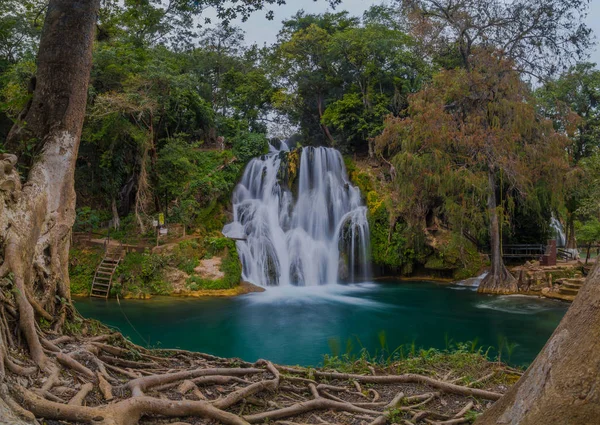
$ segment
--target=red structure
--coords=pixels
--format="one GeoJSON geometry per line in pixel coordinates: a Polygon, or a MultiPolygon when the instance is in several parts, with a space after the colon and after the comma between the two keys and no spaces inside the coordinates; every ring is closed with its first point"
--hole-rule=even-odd
{"type": "Polygon", "coordinates": [[[548,240],[545,252],[540,259],[540,265],[545,266],[555,266],[557,263],[557,248],[556,239],[548,240]]]}

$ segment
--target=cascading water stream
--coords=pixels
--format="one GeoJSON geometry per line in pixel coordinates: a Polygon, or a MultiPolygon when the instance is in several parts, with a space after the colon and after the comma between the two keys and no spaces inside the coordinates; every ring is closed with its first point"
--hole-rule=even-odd
{"type": "Polygon", "coordinates": [[[349,182],[341,154],[333,148],[302,148],[297,179],[297,196],[293,195],[289,186],[295,186],[286,180],[288,163],[291,154],[284,142],[281,151],[272,147],[269,154],[252,160],[246,168],[244,174],[233,195],[233,221],[224,227],[223,232],[226,236],[238,239],[236,245],[243,267],[243,279],[262,286],[281,285],[318,285],[346,280],[364,279],[369,273],[369,232],[366,207],[362,203],[359,189],[349,182]]]}
{"type": "Polygon", "coordinates": [[[564,229],[561,222],[553,215],[551,218],[550,225],[554,232],[554,236],[556,239],[558,248],[559,247],[565,247],[566,245],[566,238],[565,234],[564,229]]]}

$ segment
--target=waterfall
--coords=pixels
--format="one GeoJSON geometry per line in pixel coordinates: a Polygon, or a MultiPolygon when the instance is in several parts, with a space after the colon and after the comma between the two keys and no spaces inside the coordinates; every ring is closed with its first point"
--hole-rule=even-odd
{"type": "Polygon", "coordinates": [[[253,160],[247,165],[242,178],[233,193],[233,221],[224,227],[223,234],[236,240],[237,249],[243,268],[242,279],[262,286],[281,285],[319,285],[343,281],[353,281],[366,278],[369,273],[369,231],[366,208],[362,203],[360,190],[349,182],[341,154],[336,149],[320,147],[302,148],[295,181],[289,181],[288,172],[289,162],[292,154],[283,142],[280,149],[271,147],[269,154],[253,160]]]}
{"type": "Polygon", "coordinates": [[[566,238],[563,227],[559,220],[553,215],[552,215],[550,223],[550,227],[553,229],[555,238],[556,238],[557,243],[557,247],[565,247],[566,245],[566,238]]]}
{"type": "Polygon", "coordinates": [[[474,289],[478,288],[481,282],[488,274],[488,272],[487,271],[476,277],[469,278],[455,283],[456,286],[469,287],[474,289]]]}

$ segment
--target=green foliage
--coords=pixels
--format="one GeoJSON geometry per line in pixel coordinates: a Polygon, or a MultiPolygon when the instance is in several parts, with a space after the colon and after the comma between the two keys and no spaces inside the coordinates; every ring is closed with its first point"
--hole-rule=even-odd
{"type": "MultiPolygon", "coordinates": [[[[390,220],[388,210],[382,202],[376,209],[370,209],[369,220],[371,239],[371,251],[374,264],[387,267],[392,270],[408,274],[412,272],[414,257],[414,251],[408,248],[408,241],[405,236],[406,226],[402,223],[395,223],[393,227],[390,226],[390,220]]],[[[375,192],[371,191],[367,196],[371,198],[375,196],[375,192]]]]}
{"type": "Polygon", "coordinates": [[[37,67],[33,57],[27,57],[12,65],[3,73],[0,73],[0,111],[5,112],[11,119],[16,119],[18,115],[25,107],[33,95],[29,87],[31,78],[35,75],[37,67]]]}
{"type": "Polygon", "coordinates": [[[105,211],[100,211],[94,210],[88,206],[84,206],[76,209],[76,220],[74,225],[75,229],[82,231],[89,230],[97,230],[102,222],[107,221],[111,218],[110,214],[105,211]]]}
{"type": "Polygon", "coordinates": [[[454,280],[460,280],[474,276],[484,265],[482,258],[474,244],[455,232],[446,235],[446,238],[439,240],[440,247],[427,261],[424,266],[426,269],[435,270],[452,270],[454,280]]]}
{"type": "Polygon", "coordinates": [[[237,159],[243,163],[247,163],[250,159],[267,153],[269,149],[268,146],[268,140],[264,134],[252,133],[247,132],[237,135],[232,142],[232,149],[237,159]]]}
{"type": "Polygon", "coordinates": [[[0,71],[1,73],[6,65],[16,63],[22,58],[28,56],[32,57],[35,53],[39,39],[41,24],[38,20],[39,12],[44,9],[45,3],[43,0],[3,0],[0,6],[0,71]]]}
{"type": "MultiPolygon", "coordinates": [[[[348,373],[369,373],[372,366],[376,366],[394,374],[415,373],[434,376],[441,370],[450,371],[460,377],[459,385],[469,385],[490,371],[494,366],[489,357],[490,348],[485,349],[477,345],[477,341],[462,343],[454,343],[450,342],[445,350],[419,348],[413,343],[400,346],[393,350],[388,348],[384,338],[381,348],[373,353],[362,348],[357,352],[351,349],[353,344],[347,343],[345,352],[340,354],[340,342],[334,338],[330,343],[332,349],[332,355],[325,355],[323,359],[323,368],[348,373]]],[[[509,374],[493,377],[499,383],[506,383],[514,378],[509,374]]],[[[360,341],[356,340],[360,346],[360,341]]]]}
{"type": "Polygon", "coordinates": [[[168,264],[188,274],[192,274],[199,263],[199,259],[205,255],[206,249],[201,242],[192,239],[180,242],[174,249],[170,250],[169,255],[170,259],[168,264]]]}
{"type": "Polygon", "coordinates": [[[248,135],[248,139],[234,143],[234,151],[227,150],[221,151],[205,151],[178,138],[170,139],[160,152],[156,167],[158,172],[158,193],[168,194],[169,199],[176,199],[177,203],[171,207],[170,216],[172,220],[182,223],[187,226],[202,227],[205,231],[210,232],[221,228],[224,223],[225,217],[222,212],[223,204],[229,202],[230,195],[238,180],[245,162],[252,156],[263,152],[267,145],[266,139],[260,135],[248,135]],[[236,146],[241,150],[235,153],[236,146]]]}
{"type": "Polygon", "coordinates": [[[339,131],[341,146],[359,146],[363,144],[363,150],[365,141],[380,134],[383,129],[383,123],[384,117],[390,113],[388,106],[391,102],[389,96],[378,94],[374,95],[369,107],[365,107],[365,101],[361,97],[360,93],[346,93],[341,99],[331,103],[325,111],[322,117],[322,123],[339,131]]]}
{"type": "Polygon", "coordinates": [[[584,223],[576,222],[576,234],[578,242],[587,245],[597,244],[600,240],[600,221],[595,218],[589,220],[584,223]]]}
{"type": "MultiPolygon", "coordinates": [[[[551,122],[538,116],[531,100],[531,94],[510,62],[499,60],[485,51],[472,59],[472,69],[445,70],[435,75],[432,84],[410,98],[407,117],[388,117],[383,135],[377,137],[377,146],[380,154],[388,157],[396,172],[392,183],[395,194],[394,211],[416,235],[448,230],[481,246],[489,241],[484,229],[489,226],[489,235],[501,233],[500,226],[492,228],[489,216],[488,200],[493,195],[498,205],[494,212],[500,217],[502,229],[508,228],[516,218],[516,205],[520,205],[521,211],[532,217],[537,214],[541,219],[529,221],[540,226],[541,230],[535,230],[539,238],[545,236],[548,228],[541,218],[549,219],[552,206],[559,202],[563,180],[558,178],[566,169],[564,150],[567,140],[564,135],[553,131],[551,122]],[[485,94],[491,91],[499,94],[491,98],[485,94]]],[[[460,252],[467,243],[458,240],[448,249],[441,249],[427,266],[440,269],[459,262],[467,269],[475,269],[477,261],[473,252],[460,252]]]]}
{"type": "Polygon", "coordinates": [[[104,254],[101,248],[84,248],[78,249],[72,248],[69,253],[69,270],[71,293],[77,295],[87,295],[90,293],[92,284],[96,269],[102,260],[104,254]]]}
{"type": "MultiPolygon", "coordinates": [[[[126,3],[124,5],[110,4],[101,13],[101,38],[95,47],[88,108],[76,174],[77,194],[94,209],[110,210],[115,203],[120,216],[127,216],[134,208],[138,187],[148,187],[143,212],[147,215],[161,211],[192,229],[202,225],[199,212],[208,208],[214,210],[214,201],[225,203],[241,171],[248,159],[267,151],[266,128],[261,120],[269,113],[272,83],[262,65],[263,52],[255,47],[245,48],[241,29],[231,26],[219,26],[201,31],[199,47],[186,50],[177,50],[183,31],[176,35],[172,33],[182,15],[178,4],[167,12],[158,5],[146,5],[139,10],[126,3]],[[157,43],[155,37],[177,37],[178,43],[157,43]],[[222,152],[221,137],[229,149],[222,152]]],[[[211,222],[210,229],[217,227],[211,222]]]]}
{"type": "Polygon", "coordinates": [[[598,183],[598,149],[600,145],[600,73],[592,63],[580,63],[569,69],[557,78],[549,81],[535,92],[539,113],[552,120],[555,129],[568,135],[570,140],[566,150],[571,168],[565,177],[565,193],[563,202],[566,212],[567,229],[571,232],[575,218],[584,219],[598,216],[598,207],[597,198],[600,191],[598,183]]]}
{"type": "Polygon", "coordinates": [[[413,40],[401,30],[391,8],[375,6],[370,9],[362,20],[349,16],[347,12],[313,15],[300,12],[284,23],[271,59],[277,77],[281,80],[281,86],[273,95],[273,104],[277,110],[286,114],[294,124],[299,124],[303,142],[307,144],[333,144],[344,152],[366,152],[367,140],[381,132],[384,117],[389,114],[399,114],[406,106],[407,96],[417,90],[424,80],[428,79],[428,68],[423,60],[412,51],[413,40]]]}
{"type": "Polygon", "coordinates": [[[556,130],[570,134],[572,143],[568,148],[570,158],[574,165],[580,160],[593,154],[600,145],[600,72],[593,63],[579,63],[569,69],[557,78],[549,81],[535,92],[539,111],[553,121],[556,130]]]}
{"type": "Polygon", "coordinates": [[[171,284],[165,280],[163,275],[164,269],[168,264],[169,259],[166,255],[154,254],[147,252],[142,253],[134,252],[127,254],[116,270],[117,283],[113,283],[111,293],[120,295],[131,294],[138,296],[155,294],[158,295],[165,295],[171,292],[171,284]]]}

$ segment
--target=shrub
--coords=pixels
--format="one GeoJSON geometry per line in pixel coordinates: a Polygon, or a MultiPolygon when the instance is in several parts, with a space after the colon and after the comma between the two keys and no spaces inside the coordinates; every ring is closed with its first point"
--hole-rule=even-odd
{"type": "Polygon", "coordinates": [[[70,250],[69,261],[69,274],[70,278],[71,292],[76,295],[87,295],[91,292],[91,287],[95,272],[103,257],[102,249],[98,248],[84,248],[78,249],[74,248],[70,250]]]}
{"type": "Polygon", "coordinates": [[[165,255],[155,254],[147,252],[142,253],[132,252],[126,256],[117,269],[116,274],[118,277],[118,284],[114,285],[111,292],[117,294],[121,294],[130,293],[138,295],[151,295],[149,294],[164,295],[169,293],[172,289],[171,284],[164,279],[163,272],[169,261],[169,257],[165,255]]]}

